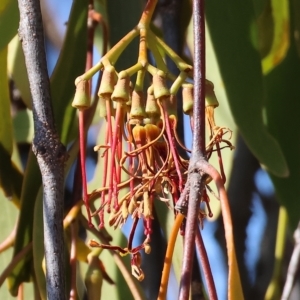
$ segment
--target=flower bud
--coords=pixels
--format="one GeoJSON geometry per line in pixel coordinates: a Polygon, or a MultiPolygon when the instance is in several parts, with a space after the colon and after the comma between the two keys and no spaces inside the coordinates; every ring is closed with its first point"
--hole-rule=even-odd
{"type": "Polygon", "coordinates": [[[143,94],[143,92],[139,91],[138,92],[134,90],[133,90],[132,94],[131,103],[130,118],[132,118],[143,119],[146,115],[144,107],[143,94]]]}
{"type": "Polygon", "coordinates": [[[183,112],[188,115],[192,114],[193,110],[193,104],[194,100],[193,91],[193,85],[191,84],[185,84],[182,89],[183,107],[183,112]]]}
{"type": "Polygon", "coordinates": [[[90,99],[90,85],[89,81],[85,80],[82,80],[77,83],[75,95],[72,104],[72,106],[78,109],[83,110],[84,110],[90,107],[91,100],[90,99]]]}
{"type": "Polygon", "coordinates": [[[167,86],[164,72],[160,71],[159,71],[153,76],[153,80],[154,94],[155,99],[159,99],[170,95],[170,92],[167,86]]]}
{"type": "Polygon", "coordinates": [[[108,95],[110,97],[111,94],[113,93],[116,82],[116,73],[115,69],[112,65],[108,65],[110,66],[105,67],[102,77],[98,93],[99,98],[100,97],[104,97],[108,95]]]}
{"type": "Polygon", "coordinates": [[[114,101],[121,101],[126,103],[130,98],[130,76],[123,74],[127,72],[124,72],[123,71],[119,73],[119,77],[117,83],[111,96],[111,99],[114,101]]]}
{"type": "Polygon", "coordinates": [[[208,80],[205,80],[205,94],[206,106],[211,106],[215,107],[219,106],[219,105],[218,101],[214,92],[214,86],[212,82],[208,80]]]}
{"type": "Polygon", "coordinates": [[[154,118],[155,119],[160,117],[161,112],[153,93],[153,86],[150,86],[148,89],[147,93],[147,97],[145,110],[147,114],[150,118],[154,118]]]}

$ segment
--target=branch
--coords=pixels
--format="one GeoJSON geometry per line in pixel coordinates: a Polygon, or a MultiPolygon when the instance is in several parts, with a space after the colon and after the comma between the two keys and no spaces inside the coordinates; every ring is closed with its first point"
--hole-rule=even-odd
{"type": "Polygon", "coordinates": [[[294,233],[294,237],[295,243],[294,249],[292,255],[288,268],[287,276],[283,291],[281,298],[281,300],[288,300],[292,290],[294,283],[299,264],[300,258],[300,221],[294,233]]]}
{"type": "Polygon", "coordinates": [[[190,188],[189,196],[187,220],[186,227],[186,233],[184,247],[183,262],[179,294],[179,299],[182,300],[189,298],[194,252],[196,229],[201,194],[204,188],[205,181],[205,177],[196,167],[196,162],[205,159],[205,73],[205,36],[204,13],[204,0],[193,0],[193,18],[194,22],[193,26],[194,30],[194,95],[193,116],[194,122],[192,155],[189,166],[189,173],[186,186],[189,184],[190,188]]]}
{"type": "Polygon", "coordinates": [[[211,270],[207,254],[201,233],[200,229],[198,226],[196,233],[196,248],[198,249],[200,257],[200,261],[202,266],[204,276],[206,281],[209,298],[210,300],[214,300],[218,299],[215,287],[214,281],[211,270]]]}
{"type": "Polygon", "coordinates": [[[34,129],[35,134],[33,142],[33,150],[37,158],[42,177],[43,185],[43,206],[44,228],[44,240],[46,264],[47,268],[46,274],[47,290],[47,295],[49,300],[66,299],[64,263],[63,211],[64,167],[64,163],[66,159],[66,151],[64,146],[60,142],[55,126],[51,103],[50,89],[44,45],[44,39],[42,19],[39,0],[18,0],[20,13],[20,19],[19,34],[23,49],[32,98],[33,107],[34,129]]]}

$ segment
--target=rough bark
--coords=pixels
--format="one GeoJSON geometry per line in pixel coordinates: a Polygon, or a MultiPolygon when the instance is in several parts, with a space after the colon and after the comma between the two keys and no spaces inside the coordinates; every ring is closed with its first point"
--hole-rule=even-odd
{"type": "Polygon", "coordinates": [[[18,0],[20,13],[20,17],[19,34],[22,44],[31,91],[35,134],[33,142],[33,150],[37,158],[42,177],[43,185],[43,206],[44,228],[44,238],[46,265],[47,298],[51,300],[66,299],[64,268],[64,249],[63,226],[63,216],[64,164],[66,157],[66,152],[65,147],[61,144],[56,130],[51,103],[50,88],[44,44],[44,36],[41,12],[39,0],[18,0]]]}

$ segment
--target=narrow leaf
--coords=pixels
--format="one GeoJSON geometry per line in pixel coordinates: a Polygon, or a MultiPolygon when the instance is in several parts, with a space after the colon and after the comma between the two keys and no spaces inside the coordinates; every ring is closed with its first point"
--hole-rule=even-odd
{"type": "Polygon", "coordinates": [[[0,158],[0,184],[4,191],[6,196],[11,197],[13,193],[11,184],[13,179],[11,178],[12,172],[11,155],[13,146],[12,123],[10,111],[10,102],[8,81],[7,72],[7,46],[4,49],[0,51],[0,158]]]}
{"type": "MultiPolygon", "coordinates": [[[[292,228],[296,228],[299,221],[300,215],[299,207],[300,191],[299,178],[300,180],[300,162],[299,158],[300,148],[299,130],[300,124],[299,116],[300,112],[300,101],[298,101],[298,95],[300,95],[300,59],[296,48],[295,41],[291,40],[291,46],[286,57],[281,64],[266,76],[266,95],[267,93],[266,109],[268,124],[270,131],[280,143],[288,164],[290,171],[290,176],[287,178],[279,178],[272,175],[272,180],[275,186],[276,195],[282,204],[286,207],[288,214],[290,224],[292,228]]],[[[293,30],[291,27],[291,34],[293,30]]]]}
{"type": "Polygon", "coordinates": [[[4,48],[17,33],[18,26],[19,22],[19,15],[18,4],[17,0],[2,0],[0,6],[0,37],[1,35],[0,44],[0,51],[4,48]]]}
{"type": "Polygon", "coordinates": [[[271,9],[273,15],[274,29],[274,36],[273,41],[270,52],[262,61],[263,73],[266,74],[270,71],[283,60],[289,47],[290,39],[289,33],[290,29],[289,18],[289,4],[287,0],[272,0],[271,3],[272,8],[271,9]]]}
{"type": "Polygon", "coordinates": [[[281,148],[277,141],[268,131],[263,121],[263,105],[264,95],[262,74],[260,57],[251,40],[251,28],[255,19],[252,1],[245,1],[242,3],[236,0],[231,0],[223,2],[213,0],[206,3],[207,19],[212,40],[218,61],[221,73],[226,89],[231,110],[235,121],[249,148],[262,164],[273,174],[277,176],[284,177],[288,176],[289,172],[287,164],[281,148]]]}
{"type": "Polygon", "coordinates": [[[71,128],[76,112],[71,106],[71,101],[73,98],[75,91],[75,87],[74,82],[77,76],[78,76],[84,72],[87,46],[87,12],[88,6],[85,1],[75,0],[73,4],[70,14],[67,31],[63,47],[51,79],[51,91],[55,118],[58,131],[60,133],[62,142],[67,143],[71,128]]]}

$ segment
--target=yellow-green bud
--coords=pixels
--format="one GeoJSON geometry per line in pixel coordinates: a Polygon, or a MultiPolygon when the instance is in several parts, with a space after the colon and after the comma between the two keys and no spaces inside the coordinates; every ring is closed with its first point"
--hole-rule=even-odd
{"type": "Polygon", "coordinates": [[[154,95],[155,99],[159,99],[170,95],[170,92],[167,86],[164,72],[160,71],[158,71],[153,77],[153,81],[154,95]]]}
{"type": "Polygon", "coordinates": [[[184,84],[182,87],[183,108],[183,112],[188,115],[192,114],[193,110],[194,95],[193,94],[193,85],[191,84],[184,84]]]}
{"type": "Polygon", "coordinates": [[[214,92],[214,86],[212,82],[208,80],[205,80],[205,94],[206,106],[211,106],[215,107],[219,106],[219,105],[218,101],[214,92]]]}
{"type": "Polygon", "coordinates": [[[147,114],[150,118],[159,118],[160,116],[160,109],[157,103],[157,101],[154,96],[153,91],[153,86],[150,86],[148,89],[147,93],[147,97],[145,110],[147,114]]]}
{"type": "Polygon", "coordinates": [[[128,76],[123,76],[121,73],[123,72],[120,72],[118,80],[113,92],[111,96],[111,99],[114,101],[121,101],[126,103],[130,98],[130,77],[128,76]]]}
{"type": "Polygon", "coordinates": [[[130,118],[134,118],[143,119],[146,115],[144,106],[143,93],[142,91],[137,91],[133,90],[131,99],[131,103],[130,118]]]}
{"type": "Polygon", "coordinates": [[[90,107],[91,102],[90,97],[90,85],[89,81],[85,80],[82,80],[77,83],[75,95],[72,104],[72,106],[78,109],[83,110],[84,110],[90,107]]]}
{"type": "Polygon", "coordinates": [[[109,96],[113,93],[116,82],[117,81],[115,68],[111,65],[108,65],[104,70],[103,72],[101,81],[98,93],[98,96],[101,97],[109,96]]]}

